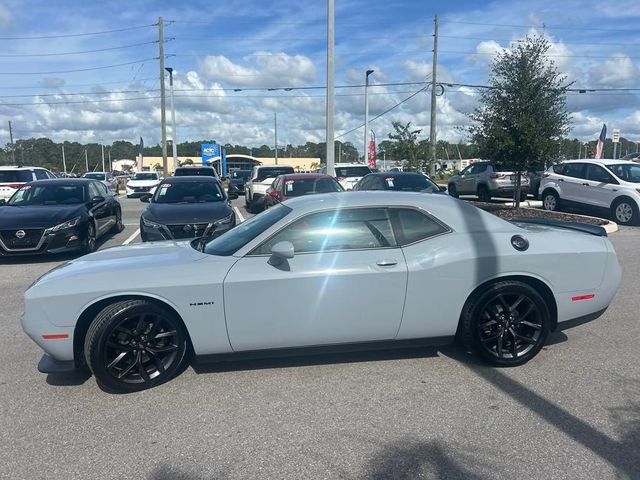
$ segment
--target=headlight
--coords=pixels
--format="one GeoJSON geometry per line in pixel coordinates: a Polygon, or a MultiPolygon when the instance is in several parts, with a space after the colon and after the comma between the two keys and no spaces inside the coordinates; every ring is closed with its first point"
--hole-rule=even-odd
{"type": "Polygon", "coordinates": [[[142,217],[142,222],[144,226],[152,228],[158,229],[162,228],[162,225],[148,220],[144,217],[142,217]]]}
{"type": "Polygon", "coordinates": [[[70,228],[77,226],[80,223],[81,217],[76,217],[76,218],[47,229],[47,231],[51,233],[70,228]]]}
{"type": "Polygon", "coordinates": [[[232,220],[234,215],[232,212],[229,216],[222,218],[214,222],[214,225],[218,226],[223,225],[229,224],[232,220]]]}

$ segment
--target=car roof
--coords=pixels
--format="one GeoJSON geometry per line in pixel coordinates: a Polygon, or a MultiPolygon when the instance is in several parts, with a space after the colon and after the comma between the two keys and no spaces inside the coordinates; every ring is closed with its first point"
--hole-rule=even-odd
{"type": "Polygon", "coordinates": [[[425,175],[419,172],[414,172],[394,171],[391,171],[387,172],[373,172],[367,175],[368,176],[391,176],[395,177],[404,176],[418,176],[423,178],[427,178],[425,175]]]}
{"type": "Polygon", "coordinates": [[[575,163],[593,163],[597,164],[608,165],[624,163],[634,163],[629,160],[617,159],[576,159],[574,160],[566,160],[561,163],[568,163],[566,164],[575,163]]]}
{"type": "Polygon", "coordinates": [[[257,165],[259,166],[255,166],[260,169],[261,168],[293,168],[292,166],[288,165],[257,165]]]}
{"type": "Polygon", "coordinates": [[[282,203],[293,209],[296,214],[304,214],[319,211],[324,209],[360,207],[395,207],[419,208],[429,213],[456,231],[461,232],[482,232],[487,230],[509,232],[522,230],[512,224],[465,202],[447,195],[407,192],[400,194],[394,191],[350,191],[346,192],[321,194],[297,197],[288,200],[282,203]]]}
{"type": "Polygon", "coordinates": [[[333,168],[338,167],[368,167],[368,165],[361,163],[335,163],[333,168]]]}
{"type": "Polygon", "coordinates": [[[210,166],[198,165],[184,165],[176,168],[176,170],[181,169],[208,169],[215,170],[214,167],[210,166]]]}
{"type": "Polygon", "coordinates": [[[43,167],[27,166],[0,166],[0,170],[17,170],[15,169],[22,170],[43,169],[45,169],[43,167]]]}
{"type": "Polygon", "coordinates": [[[30,185],[87,185],[92,182],[96,182],[96,180],[87,178],[58,178],[54,179],[48,179],[36,180],[28,183],[30,185]]]}
{"type": "Polygon", "coordinates": [[[296,173],[294,174],[284,174],[279,176],[285,180],[292,180],[313,179],[334,179],[334,177],[329,176],[331,175],[316,173],[296,173]]]}
{"type": "Polygon", "coordinates": [[[194,175],[185,175],[181,176],[175,176],[167,177],[161,182],[164,183],[168,182],[175,183],[200,182],[219,183],[218,179],[212,176],[194,175]]]}
{"type": "Polygon", "coordinates": [[[97,171],[93,171],[91,172],[87,172],[84,174],[82,175],[93,174],[107,174],[112,172],[97,171]]]}

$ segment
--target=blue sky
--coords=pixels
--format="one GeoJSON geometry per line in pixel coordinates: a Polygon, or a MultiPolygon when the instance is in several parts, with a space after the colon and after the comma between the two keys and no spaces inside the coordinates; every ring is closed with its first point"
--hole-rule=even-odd
{"type": "MultiPolygon", "coordinates": [[[[324,140],[324,91],[320,88],[326,84],[326,1],[208,1],[40,1],[0,0],[0,145],[8,141],[7,119],[13,122],[16,138],[45,135],[58,140],[106,142],[123,139],[134,141],[143,136],[147,145],[159,142],[158,60],[157,28],[152,26],[160,15],[165,19],[166,65],[174,68],[178,140],[212,138],[224,143],[273,144],[273,111],[278,113],[279,144],[324,140]],[[117,65],[109,68],[62,73],[45,73],[117,65]],[[127,30],[96,35],[58,36],[116,30],[127,30]]],[[[336,0],[336,135],[357,129],[341,138],[361,147],[363,131],[363,82],[366,69],[376,70],[370,78],[370,118],[375,117],[421,88],[430,79],[434,13],[440,17],[439,79],[443,82],[485,84],[488,63],[497,52],[529,33],[543,34],[553,43],[549,57],[576,87],[608,89],[640,88],[640,42],[637,38],[640,1],[620,0],[616,2],[538,0],[475,2],[336,0]]],[[[586,140],[596,137],[603,122],[622,131],[622,136],[640,141],[640,91],[611,90],[568,95],[568,105],[573,114],[573,135],[586,140]]],[[[438,137],[452,141],[460,140],[468,113],[477,104],[477,91],[471,88],[447,87],[438,101],[438,137]]],[[[392,120],[410,121],[428,135],[430,98],[424,91],[370,124],[380,139],[390,131],[392,120]]]]}

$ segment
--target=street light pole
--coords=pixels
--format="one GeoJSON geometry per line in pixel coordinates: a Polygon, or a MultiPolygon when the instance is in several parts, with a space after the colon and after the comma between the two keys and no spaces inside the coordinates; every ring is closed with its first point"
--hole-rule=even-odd
{"type": "Polygon", "coordinates": [[[177,142],[175,112],[174,100],[173,85],[173,68],[169,67],[164,68],[169,72],[170,80],[170,102],[171,106],[172,126],[172,137],[173,165],[173,171],[175,171],[178,165],[177,160],[177,142]]]}
{"type": "Polygon", "coordinates": [[[365,110],[364,114],[365,118],[364,145],[363,152],[363,159],[365,164],[368,164],[367,151],[368,153],[368,136],[369,132],[368,123],[368,93],[369,77],[375,70],[367,70],[365,77],[365,110]]]}
{"type": "Polygon", "coordinates": [[[326,173],[331,176],[335,176],[335,134],[334,130],[335,72],[335,60],[334,56],[335,52],[334,0],[327,0],[327,86],[326,109],[326,173]]]}
{"type": "Polygon", "coordinates": [[[105,172],[105,163],[104,150],[104,146],[105,145],[101,144],[101,148],[102,162],[102,171],[105,172]]]}

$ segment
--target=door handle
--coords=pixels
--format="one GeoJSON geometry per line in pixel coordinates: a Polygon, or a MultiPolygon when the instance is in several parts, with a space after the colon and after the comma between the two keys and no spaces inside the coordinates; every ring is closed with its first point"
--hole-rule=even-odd
{"type": "Polygon", "coordinates": [[[560,178],[559,180],[558,178],[558,182],[564,182],[564,179],[560,178]]]}
{"type": "Polygon", "coordinates": [[[583,186],[590,186],[590,184],[588,183],[582,183],[583,186]]]}
{"type": "Polygon", "coordinates": [[[391,259],[384,259],[376,262],[377,265],[382,267],[393,266],[397,265],[397,260],[391,259]]]}

